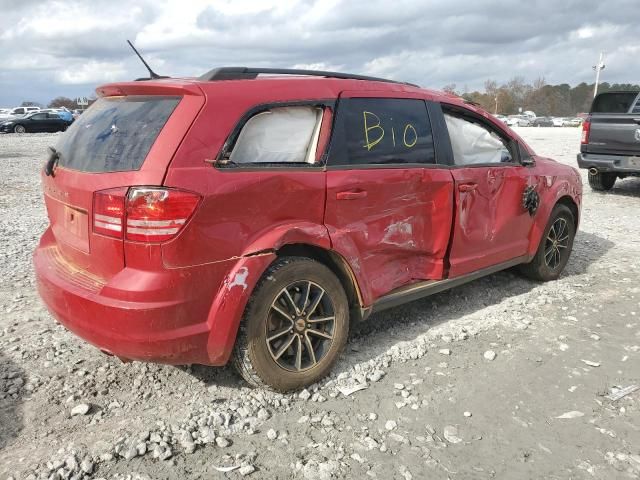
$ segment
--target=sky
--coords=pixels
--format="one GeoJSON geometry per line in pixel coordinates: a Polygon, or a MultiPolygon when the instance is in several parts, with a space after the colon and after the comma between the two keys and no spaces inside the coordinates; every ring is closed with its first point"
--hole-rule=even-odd
{"type": "Polygon", "coordinates": [[[458,91],[481,89],[488,78],[503,83],[518,75],[529,82],[543,76],[548,84],[594,82],[599,51],[605,51],[605,67],[600,81],[624,83],[640,83],[640,0],[421,0],[368,1],[313,0],[291,1],[163,0],[0,0],[0,107],[16,106],[26,99],[46,104],[56,96],[89,96],[99,84],[116,81],[128,81],[148,74],[125,42],[130,38],[158,74],[174,76],[197,76],[217,66],[253,66],[334,70],[386,77],[437,89],[456,83],[458,91]]]}

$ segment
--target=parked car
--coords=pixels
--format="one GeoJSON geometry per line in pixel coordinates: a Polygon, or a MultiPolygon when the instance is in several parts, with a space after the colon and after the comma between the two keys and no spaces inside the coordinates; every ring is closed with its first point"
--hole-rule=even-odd
{"type": "Polygon", "coordinates": [[[525,276],[544,281],[557,279],[569,259],[581,206],[581,180],[576,170],[536,154],[517,134],[482,109],[452,96],[393,81],[339,73],[293,70],[220,68],[195,79],[169,79],[110,84],[97,88],[98,99],[59,139],[41,175],[50,224],[33,255],[39,292],[48,308],[63,325],[107,353],[126,359],[181,364],[225,365],[230,359],[249,383],[286,391],[315,383],[328,373],[345,345],[350,325],[367,319],[374,312],[423,297],[516,265],[525,276]]]}
{"type": "Polygon", "coordinates": [[[45,132],[52,132],[65,131],[72,122],[62,119],[57,113],[38,112],[26,114],[26,116],[12,117],[0,122],[0,132],[7,133],[45,132]]]}
{"type": "Polygon", "coordinates": [[[36,112],[40,110],[40,107],[30,106],[28,107],[16,107],[12,109],[9,113],[9,116],[23,116],[29,113],[36,112]]]}
{"type": "Polygon", "coordinates": [[[533,119],[531,125],[535,127],[552,127],[555,125],[554,124],[551,118],[547,117],[535,117],[537,118],[533,119]]]}
{"type": "Polygon", "coordinates": [[[617,92],[613,91],[599,94],[594,98],[589,115],[582,123],[582,134],[580,152],[577,157],[578,167],[588,170],[588,179],[590,187],[597,191],[607,191],[612,189],[617,179],[632,176],[640,176],[640,91],[627,91],[617,92]]]}
{"type": "Polygon", "coordinates": [[[520,115],[512,115],[507,118],[506,124],[510,126],[514,126],[525,127],[531,126],[531,120],[527,117],[520,115]]]}
{"type": "Polygon", "coordinates": [[[581,126],[583,119],[582,119],[578,117],[573,117],[575,118],[569,118],[565,120],[564,126],[571,127],[577,127],[581,126]]]}
{"type": "Polygon", "coordinates": [[[554,117],[553,119],[552,117],[553,126],[556,127],[564,127],[565,125],[566,119],[562,117],[554,117]]]}

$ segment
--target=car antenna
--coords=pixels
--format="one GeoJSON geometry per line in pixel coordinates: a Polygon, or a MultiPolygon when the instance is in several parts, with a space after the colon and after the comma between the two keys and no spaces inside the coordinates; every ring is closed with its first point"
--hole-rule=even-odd
{"type": "MultiPolygon", "coordinates": [[[[155,73],[147,63],[142,56],[134,46],[131,41],[127,39],[127,42],[132,49],[139,58],[149,72],[150,77],[148,78],[151,79],[155,79],[170,78],[167,76],[162,76],[155,73]]],[[[142,78],[140,79],[136,79],[139,80],[145,80],[142,78]]]]}

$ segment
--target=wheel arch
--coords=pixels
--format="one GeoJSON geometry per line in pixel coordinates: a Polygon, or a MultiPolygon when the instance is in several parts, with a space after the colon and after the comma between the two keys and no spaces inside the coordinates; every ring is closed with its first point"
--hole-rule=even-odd
{"type": "Polygon", "coordinates": [[[359,321],[365,318],[368,314],[368,310],[363,307],[363,302],[362,295],[355,275],[348,263],[341,255],[334,251],[325,249],[316,245],[300,243],[285,244],[275,252],[278,257],[283,256],[299,256],[311,258],[328,267],[337,277],[345,290],[349,303],[350,312],[352,321],[359,321]]]}
{"type": "Polygon", "coordinates": [[[580,213],[578,205],[572,197],[567,195],[561,197],[557,200],[556,205],[563,205],[567,206],[570,210],[574,218],[575,226],[577,232],[580,218],[580,213]]]}
{"type": "Polygon", "coordinates": [[[564,188],[565,192],[560,191],[560,193],[553,203],[549,202],[547,208],[540,208],[536,215],[535,221],[531,231],[529,242],[528,255],[531,260],[536,253],[543,234],[554,208],[558,205],[564,205],[569,209],[574,217],[576,233],[578,228],[580,217],[580,209],[576,201],[564,188]]]}

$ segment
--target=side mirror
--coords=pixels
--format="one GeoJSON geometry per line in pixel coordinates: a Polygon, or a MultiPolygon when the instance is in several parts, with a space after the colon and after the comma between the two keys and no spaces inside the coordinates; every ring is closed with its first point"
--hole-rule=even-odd
{"type": "Polygon", "coordinates": [[[532,158],[534,157],[526,157],[521,159],[521,164],[524,166],[534,166],[535,164],[535,160],[532,158]]]}

